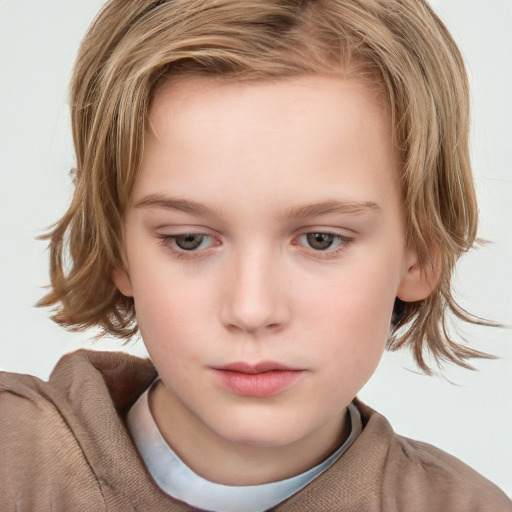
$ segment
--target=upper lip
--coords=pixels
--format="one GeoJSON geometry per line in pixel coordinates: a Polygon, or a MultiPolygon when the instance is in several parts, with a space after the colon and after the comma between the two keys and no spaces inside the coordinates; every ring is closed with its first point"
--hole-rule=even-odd
{"type": "Polygon", "coordinates": [[[249,374],[257,374],[275,371],[301,371],[302,369],[291,367],[278,362],[270,361],[263,361],[254,363],[244,362],[236,362],[214,367],[214,369],[219,370],[230,371],[249,374]]]}

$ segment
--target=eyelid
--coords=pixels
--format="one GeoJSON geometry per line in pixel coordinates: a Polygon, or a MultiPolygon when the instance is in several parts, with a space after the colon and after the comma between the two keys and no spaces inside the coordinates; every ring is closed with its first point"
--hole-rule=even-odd
{"type": "Polygon", "coordinates": [[[209,233],[199,231],[187,230],[180,230],[180,232],[174,234],[164,233],[157,233],[156,236],[159,240],[159,243],[167,250],[176,257],[191,259],[201,257],[211,249],[221,244],[218,238],[209,233]],[[207,247],[199,249],[194,249],[188,250],[180,248],[175,242],[178,237],[182,237],[188,235],[200,236],[209,238],[214,242],[207,247]]]}
{"type": "Polygon", "coordinates": [[[348,240],[354,238],[356,234],[356,231],[346,228],[335,227],[327,226],[309,225],[296,230],[294,237],[297,238],[298,236],[316,233],[328,234],[348,240]]]}
{"type": "MultiPolygon", "coordinates": [[[[220,237],[209,232],[198,226],[197,228],[180,226],[180,230],[175,233],[156,233],[156,238],[159,239],[159,243],[175,257],[190,259],[200,258],[209,254],[212,249],[214,249],[222,244],[220,237]],[[193,235],[207,237],[213,241],[207,248],[187,250],[175,245],[176,238],[187,235],[193,235]]],[[[354,240],[355,236],[339,232],[337,228],[317,228],[313,226],[308,226],[294,235],[290,244],[303,249],[307,254],[319,259],[329,259],[337,257],[340,253],[346,250],[354,240]],[[299,242],[300,238],[315,233],[331,235],[340,242],[336,247],[323,250],[317,250],[304,244],[299,242]]]]}
{"type": "Polygon", "coordinates": [[[304,229],[295,236],[292,241],[293,245],[302,247],[310,255],[319,259],[329,259],[337,257],[342,252],[346,250],[354,240],[355,237],[347,234],[341,233],[331,228],[315,228],[314,226],[304,229]],[[325,250],[316,250],[298,242],[300,237],[316,233],[331,235],[340,241],[339,245],[332,249],[329,248],[325,250]]]}

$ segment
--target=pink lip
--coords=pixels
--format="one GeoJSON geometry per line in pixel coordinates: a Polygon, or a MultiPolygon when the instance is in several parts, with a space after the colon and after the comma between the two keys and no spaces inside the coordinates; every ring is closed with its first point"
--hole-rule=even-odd
{"type": "Polygon", "coordinates": [[[275,395],[283,391],[295,383],[306,370],[294,368],[278,363],[270,361],[263,361],[255,364],[240,362],[232,363],[218,367],[212,369],[221,385],[237,395],[255,397],[267,397],[275,395]]]}

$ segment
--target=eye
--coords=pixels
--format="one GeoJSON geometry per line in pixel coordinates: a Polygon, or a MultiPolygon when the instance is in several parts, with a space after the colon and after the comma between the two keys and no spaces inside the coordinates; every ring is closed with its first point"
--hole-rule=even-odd
{"type": "Polygon", "coordinates": [[[201,234],[186,234],[182,235],[178,235],[173,238],[176,244],[180,249],[188,251],[199,249],[209,237],[205,235],[201,234]]]}
{"type": "Polygon", "coordinates": [[[351,238],[337,234],[325,232],[313,232],[309,233],[305,233],[299,237],[299,243],[316,251],[326,251],[335,249],[345,243],[349,242],[351,238]]]}
{"type": "Polygon", "coordinates": [[[186,234],[172,235],[160,235],[161,243],[168,248],[175,252],[193,252],[206,249],[215,244],[214,238],[208,235],[199,233],[184,233],[186,234]]]}

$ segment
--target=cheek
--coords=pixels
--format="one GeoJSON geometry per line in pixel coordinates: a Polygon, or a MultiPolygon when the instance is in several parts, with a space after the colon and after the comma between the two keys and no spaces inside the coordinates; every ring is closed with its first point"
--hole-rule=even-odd
{"type": "Polygon", "coordinates": [[[392,311],[395,299],[398,279],[396,269],[392,265],[380,264],[366,265],[361,261],[358,265],[349,265],[340,271],[335,271],[327,278],[323,279],[322,286],[315,280],[303,281],[300,291],[303,313],[308,315],[314,324],[337,330],[342,338],[353,338],[355,334],[359,339],[369,341],[375,338],[386,338],[389,329],[392,311]]]}
{"type": "Polygon", "coordinates": [[[153,284],[149,281],[145,283],[143,289],[135,289],[135,307],[137,320],[141,334],[145,342],[150,344],[157,343],[163,343],[169,348],[185,338],[193,339],[199,334],[200,328],[208,314],[208,305],[200,294],[194,292],[193,286],[184,290],[180,288],[180,283],[174,281],[167,287],[161,280],[153,284]],[[198,317],[200,311],[201,318],[198,317]]]}
{"type": "Polygon", "coordinates": [[[199,326],[205,324],[197,315],[197,296],[194,303],[191,297],[181,293],[173,286],[162,286],[162,281],[153,283],[147,282],[145,290],[139,290],[135,304],[137,321],[140,333],[149,355],[159,373],[167,384],[186,387],[191,385],[189,380],[194,373],[194,369],[201,365],[201,356],[200,342],[203,338],[199,326]]]}
{"type": "Polygon", "coordinates": [[[129,261],[130,275],[138,312],[160,314],[179,316],[203,296],[206,288],[200,277],[200,269],[193,265],[180,263],[153,239],[136,231],[132,237],[133,241],[133,247],[128,247],[130,256],[129,261]]]}
{"type": "Polygon", "coordinates": [[[169,263],[166,258],[165,253],[155,255],[155,251],[146,251],[142,250],[137,252],[130,262],[130,272],[135,300],[135,306],[137,321],[143,339],[148,348],[149,352],[157,350],[167,354],[185,350],[188,341],[198,338],[200,327],[205,324],[205,319],[210,316],[212,305],[216,298],[211,296],[214,290],[197,277],[198,273],[190,272],[179,265],[169,263]]]}
{"type": "Polygon", "coordinates": [[[313,286],[304,286],[301,291],[302,301],[302,316],[307,324],[302,327],[310,330],[312,339],[318,339],[318,347],[323,347],[323,351],[315,351],[314,358],[322,353],[322,363],[331,369],[330,376],[333,385],[339,385],[341,380],[344,386],[351,389],[355,394],[373,373],[384,351],[389,332],[391,316],[395,297],[396,277],[393,277],[393,267],[373,265],[373,267],[353,266],[346,273],[341,273],[337,278],[333,276],[328,287],[324,289],[323,293],[313,286]]]}

